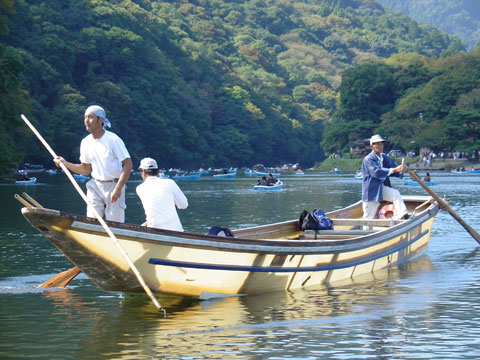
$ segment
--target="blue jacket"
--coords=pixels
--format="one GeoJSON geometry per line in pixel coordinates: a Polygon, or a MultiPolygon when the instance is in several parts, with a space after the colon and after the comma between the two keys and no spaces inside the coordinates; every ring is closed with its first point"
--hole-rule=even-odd
{"type": "MultiPolygon", "coordinates": [[[[383,161],[382,165],[373,151],[364,158],[361,169],[363,178],[362,185],[362,201],[383,201],[382,192],[382,183],[390,187],[390,183],[388,177],[389,169],[396,167],[399,165],[391,158],[382,152],[383,161]]],[[[390,176],[400,177],[400,173],[392,173],[390,176]]]]}

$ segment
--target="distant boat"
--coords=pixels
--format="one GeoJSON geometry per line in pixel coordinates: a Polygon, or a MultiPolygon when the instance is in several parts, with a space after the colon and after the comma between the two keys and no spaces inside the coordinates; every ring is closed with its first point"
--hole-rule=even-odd
{"type": "Polygon", "coordinates": [[[357,171],[354,176],[355,179],[359,180],[363,180],[363,175],[361,171],[357,171]]]}
{"type": "Polygon", "coordinates": [[[37,177],[31,177],[33,178],[29,178],[29,180],[19,180],[15,181],[15,184],[24,185],[31,185],[35,184],[37,179],[35,178],[37,177]]]}
{"type": "MultiPolygon", "coordinates": [[[[405,176],[404,175],[403,179],[404,185],[411,186],[420,186],[416,181],[409,177],[405,176]]],[[[424,184],[428,186],[432,186],[436,184],[435,183],[431,181],[423,181],[424,184]]]]}
{"type": "Polygon", "coordinates": [[[272,174],[272,176],[281,176],[281,174],[279,173],[274,173],[266,172],[256,171],[254,172],[256,176],[269,176],[267,175],[272,174]]]}
{"type": "Polygon", "coordinates": [[[333,168],[335,169],[331,170],[331,174],[332,173],[340,174],[341,172],[341,170],[337,168],[333,168]]]}
{"type": "Polygon", "coordinates": [[[29,172],[30,173],[39,173],[44,171],[46,169],[41,165],[29,164],[25,164],[25,170],[29,172]]]}
{"type": "Polygon", "coordinates": [[[187,175],[178,175],[172,176],[172,179],[177,180],[183,180],[196,179],[200,179],[200,174],[189,174],[187,175]]]}
{"type": "Polygon", "coordinates": [[[220,178],[233,178],[237,176],[236,172],[231,172],[227,173],[224,173],[214,174],[213,177],[220,178]]]}
{"type": "Polygon", "coordinates": [[[57,170],[53,169],[49,169],[45,170],[46,173],[52,175],[56,175],[58,173],[57,170]]]}
{"type": "Polygon", "coordinates": [[[305,173],[301,170],[297,170],[295,173],[295,175],[304,175],[305,173]]]}
{"type": "Polygon", "coordinates": [[[255,185],[253,188],[258,191],[275,191],[282,190],[283,183],[281,181],[277,181],[274,185],[255,185]]]}
{"type": "Polygon", "coordinates": [[[197,171],[191,171],[190,174],[193,175],[208,175],[209,171],[209,170],[200,169],[197,171]]]}
{"type": "Polygon", "coordinates": [[[91,178],[88,178],[90,177],[84,175],[78,174],[73,174],[73,177],[77,180],[81,181],[85,181],[91,178]]]}
{"type": "Polygon", "coordinates": [[[454,170],[450,171],[455,174],[473,174],[480,173],[480,169],[465,170],[465,169],[458,170],[454,169],[454,170]]]}

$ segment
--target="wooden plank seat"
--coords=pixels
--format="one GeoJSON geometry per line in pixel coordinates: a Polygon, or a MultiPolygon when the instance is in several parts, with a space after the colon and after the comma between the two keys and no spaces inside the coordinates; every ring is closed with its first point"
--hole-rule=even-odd
{"type": "Polygon", "coordinates": [[[305,240],[316,239],[334,239],[356,237],[363,236],[371,234],[378,232],[378,230],[337,230],[319,230],[315,232],[314,230],[306,230],[303,235],[302,233],[299,237],[300,240],[305,239],[305,240]]]}
{"type": "Polygon", "coordinates": [[[338,218],[331,218],[334,226],[379,226],[390,227],[406,220],[383,219],[367,219],[359,218],[355,219],[345,218],[346,219],[338,218]]]}

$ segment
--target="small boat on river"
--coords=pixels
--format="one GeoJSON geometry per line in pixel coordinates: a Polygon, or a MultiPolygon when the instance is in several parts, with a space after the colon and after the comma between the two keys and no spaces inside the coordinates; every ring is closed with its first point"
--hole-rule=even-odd
{"type": "Polygon", "coordinates": [[[283,185],[282,181],[278,180],[275,184],[271,185],[257,185],[253,186],[253,189],[257,191],[277,191],[282,190],[283,185]]]}
{"type": "Polygon", "coordinates": [[[464,170],[466,169],[463,168],[459,169],[455,169],[451,171],[451,173],[456,174],[476,174],[480,173],[480,169],[464,170]]]}
{"type": "MultiPolygon", "coordinates": [[[[411,178],[412,177],[404,176],[402,179],[404,185],[411,186],[420,186],[420,184],[416,181],[411,178]]],[[[432,181],[423,181],[424,184],[428,186],[433,186],[436,184],[432,181]]]]}
{"type": "Polygon", "coordinates": [[[73,176],[76,180],[81,181],[85,181],[91,179],[89,178],[91,177],[80,174],[73,174],[73,176]]]}
{"type": "Polygon", "coordinates": [[[27,180],[17,180],[16,179],[15,184],[22,185],[32,185],[36,184],[36,177],[32,177],[27,180]]]}
{"type": "Polygon", "coordinates": [[[281,176],[281,173],[275,172],[266,172],[258,171],[254,171],[255,176],[268,176],[270,174],[275,177],[276,175],[277,177],[281,176]]]}
{"type": "Polygon", "coordinates": [[[190,174],[176,175],[172,176],[172,179],[177,180],[183,180],[196,179],[200,179],[201,175],[201,174],[197,173],[199,174],[190,174]]]}
{"type": "MultiPolygon", "coordinates": [[[[169,294],[202,298],[241,294],[252,294],[283,290],[289,290],[321,284],[330,284],[407,262],[427,248],[435,215],[439,209],[438,203],[430,196],[403,196],[410,216],[408,220],[378,219],[362,219],[362,205],[360,201],[345,208],[336,210],[325,214],[333,220],[334,230],[300,231],[297,219],[288,221],[233,230],[233,237],[174,231],[145,227],[138,225],[106,221],[112,231],[152,291],[158,294],[169,294]]],[[[143,291],[142,287],[119,249],[110,238],[96,219],[55,210],[32,206],[21,208],[23,216],[61,252],[101,289],[108,291],[137,292],[143,291]]]]}
{"type": "Polygon", "coordinates": [[[218,178],[234,178],[238,175],[237,174],[236,172],[228,172],[226,173],[222,173],[214,174],[213,177],[218,178]]]}

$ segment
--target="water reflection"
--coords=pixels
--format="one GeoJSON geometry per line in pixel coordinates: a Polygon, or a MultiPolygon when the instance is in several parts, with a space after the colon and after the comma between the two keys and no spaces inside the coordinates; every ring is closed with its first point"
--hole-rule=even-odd
{"type": "MultiPolygon", "coordinates": [[[[398,318],[394,321],[406,321],[399,315],[416,306],[413,298],[428,296],[428,286],[412,287],[400,283],[415,274],[430,273],[433,269],[428,257],[424,256],[413,261],[406,266],[363,276],[334,288],[319,287],[290,292],[278,292],[240,297],[232,297],[201,301],[186,298],[162,296],[158,299],[168,313],[165,320],[145,295],[126,295],[116,308],[99,317],[91,328],[90,338],[82,342],[82,348],[75,353],[75,358],[117,358],[166,357],[181,358],[186,354],[194,354],[198,358],[267,358],[277,342],[281,348],[294,337],[300,336],[304,347],[311,339],[326,336],[328,344],[338,337],[345,336],[346,329],[352,326],[366,329],[365,337],[369,337],[367,328],[376,327],[375,322],[396,313],[398,318]]],[[[86,303],[74,297],[67,300],[66,304],[77,301],[77,305],[64,307],[82,309],[86,303]]],[[[55,302],[66,298],[56,297],[55,302]]],[[[87,303],[87,308],[96,307],[87,303]]]]}

